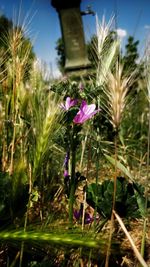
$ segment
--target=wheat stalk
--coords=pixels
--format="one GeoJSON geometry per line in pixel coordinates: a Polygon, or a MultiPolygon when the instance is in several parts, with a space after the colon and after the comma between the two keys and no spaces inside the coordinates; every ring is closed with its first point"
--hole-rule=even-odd
{"type": "Polygon", "coordinates": [[[42,124],[41,125],[41,129],[37,138],[36,145],[35,156],[34,161],[33,178],[37,177],[36,176],[37,171],[42,160],[48,149],[52,148],[53,144],[53,139],[56,134],[59,130],[61,126],[59,123],[58,123],[63,113],[61,112],[60,114],[60,111],[59,102],[50,95],[49,98],[48,107],[47,109],[45,118],[42,124]]]}
{"type": "Polygon", "coordinates": [[[107,74],[106,81],[107,84],[104,88],[105,97],[107,100],[106,107],[105,105],[104,110],[108,113],[110,121],[115,129],[117,131],[119,127],[121,122],[123,113],[125,109],[127,102],[127,95],[129,88],[133,82],[134,73],[127,77],[123,75],[123,67],[124,66],[120,65],[117,61],[116,66],[114,73],[113,74],[110,70],[107,74]]]}
{"type": "MultiPolygon", "coordinates": [[[[115,169],[114,182],[113,199],[112,210],[115,210],[116,192],[117,187],[116,189],[117,183],[116,185],[117,175],[117,169],[118,147],[118,132],[122,117],[124,111],[127,103],[127,95],[129,87],[132,84],[133,80],[133,74],[132,74],[128,77],[124,77],[123,74],[123,66],[118,63],[120,62],[116,62],[116,64],[114,72],[110,71],[107,73],[106,80],[107,84],[104,88],[104,93],[107,100],[106,104],[105,109],[109,116],[110,121],[112,124],[116,133],[115,136],[114,142],[115,152],[115,169]]],[[[112,235],[114,226],[114,215],[112,211],[111,218],[111,223],[109,239],[107,252],[105,264],[105,267],[108,267],[109,263],[110,250],[111,244],[112,235]]]]}
{"type": "Polygon", "coordinates": [[[117,38],[111,39],[110,36],[114,19],[114,17],[110,18],[110,20],[106,23],[104,15],[101,22],[99,22],[97,15],[96,18],[96,40],[97,40],[94,45],[95,52],[97,56],[97,60],[96,65],[97,65],[96,76],[96,84],[99,86],[103,85],[103,84],[105,81],[105,77],[107,73],[112,66],[112,65],[114,62],[119,50],[119,40],[115,39],[117,38]]]}
{"type": "Polygon", "coordinates": [[[64,246],[68,246],[78,247],[101,248],[102,253],[105,253],[106,243],[106,239],[102,237],[98,240],[91,238],[91,236],[87,237],[88,236],[84,237],[79,234],[74,232],[70,233],[64,232],[62,229],[62,234],[59,233],[61,232],[51,232],[48,228],[48,231],[37,231],[33,230],[28,232],[24,232],[23,230],[13,231],[6,231],[0,232],[0,236],[1,240],[8,240],[13,242],[16,241],[27,241],[31,243],[32,241],[35,245],[36,243],[34,242],[38,242],[38,244],[43,244],[43,242],[51,244],[54,246],[57,245],[64,246]]]}
{"type": "MultiPolygon", "coordinates": [[[[20,138],[20,130],[22,127],[20,118],[20,114],[21,104],[19,98],[21,94],[20,89],[24,83],[25,73],[27,69],[27,65],[29,61],[29,57],[32,47],[31,43],[25,36],[25,30],[27,34],[25,27],[25,23],[23,26],[19,26],[19,21],[17,25],[13,24],[9,31],[5,33],[2,40],[4,44],[5,50],[1,54],[2,59],[1,60],[2,71],[0,74],[0,79],[3,83],[2,84],[2,92],[4,93],[3,104],[5,108],[5,120],[12,123],[12,131],[5,123],[4,133],[9,130],[11,137],[11,142],[9,137],[9,144],[5,139],[3,144],[7,143],[8,145],[7,147],[8,161],[6,165],[10,165],[3,168],[8,170],[10,175],[13,174],[14,157],[16,148],[15,146],[16,140],[20,138]],[[10,153],[8,152],[10,148],[10,153]]],[[[1,160],[4,162],[4,159],[1,160]]]]}
{"type": "Polygon", "coordinates": [[[114,17],[111,17],[109,21],[107,22],[109,23],[106,23],[105,16],[102,17],[102,21],[100,22],[97,15],[96,16],[96,35],[98,40],[97,51],[97,55],[99,56],[99,60],[100,58],[104,47],[104,43],[106,40],[110,31],[110,29],[113,23],[114,17]]]}
{"type": "Polygon", "coordinates": [[[12,174],[13,172],[14,150],[15,150],[16,128],[16,124],[18,116],[19,108],[18,95],[19,97],[19,89],[21,85],[23,82],[26,66],[28,62],[29,56],[31,49],[31,45],[29,44],[25,44],[25,42],[23,38],[23,31],[21,27],[14,27],[12,31],[11,33],[10,31],[8,42],[9,52],[11,56],[12,61],[8,63],[8,76],[12,78],[13,89],[12,94],[12,107],[13,125],[14,123],[13,131],[13,135],[11,145],[11,156],[9,169],[9,173],[12,174]]]}

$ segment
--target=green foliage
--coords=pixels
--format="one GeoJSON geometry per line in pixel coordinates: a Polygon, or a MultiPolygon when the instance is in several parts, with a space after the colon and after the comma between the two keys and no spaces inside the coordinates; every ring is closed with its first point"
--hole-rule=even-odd
{"type": "Polygon", "coordinates": [[[115,163],[115,159],[114,158],[109,156],[105,154],[106,159],[107,159],[114,167],[116,163],[117,168],[126,176],[133,182],[134,182],[134,179],[132,175],[128,169],[121,163],[118,161],[115,163]]]}
{"type": "Polygon", "coordinates": [[[127,164],[131,169],[135,167],[136,166],[138,167],[142,157],[146,154],[147,150],[147,145],[148,127],[148,123],[147,119],[148,113],[148,103],[146,95],[146,89],[143,83],[142,81],[142,89],[138,84],[138,89],[136,93],[132,94],[132,91],[131,93],[128,100],[129,104],[125,110],[124,117],[122,121],[120,133],[123,139],[123,146],[125,149],[125,156],[127,164]]]}
{"type": "MultiPolygon", "coordinates": [[[[137,183],[132,183],[134,184],[129,183],[126,179],[122,177],[118,177],[117,180],[117,187],[116,194],[115,209],[118,214],[122,217],[127,218],[138,218],[145,215],[145,209],[144,205],[145,201],[144,194],[144,188],[140,185],[137,183]]],[[[93,207],[98,209],[96,210],[105,218],[110,218],[111,214],[113,195],[114,186],[114,182],[110,180],[106,180],[101,184],[96,185],[95,183],[89,185],[86,190],[87,192],[87,203],[93,207]],[[96,203],[97,203],[97,207],[96,208],[96,203]]]]}
{"type": "Polygon", "coordinates": [[[10,183],[11,180],[8,173],[0,173],[0,215],[1,215],[0,217],[3,218],[1,217],[5,218],[4,216],[8,217],[8,213],[7,215],[5,214],[6,208],[8,209],[10,201],[11,193],[11,189],[10,185],[11,181],[10,183]]]}
{"type": "Polygon", "coordinates": [[[139,41],[134,41],[134,37],[130,36],[128,37],[128,41],[125,47],[126,49],[125,54],[122,60],[123,60],[124,67],[124,71],[129,73],[135,70],[137,66],[137,62],[136,61],[138,60],[139,56],[138,51],[138,47],[139,41]]]}
{"type": "Polygon", "coordinates": [[[63,40],[62,38],[59,38],[56,43],[56,48],[55,48],[57,52],[58,58],[57,60],[58,66],[61,72],[64,73],[65,59],[65,52],[63,40]]]}
{"type": "Polygon", "coordinates": [[[4,48],[6,52],[7,48],[8,50],[7,42],[5,42],[6,37],[9,33],[10,29],[12,29],[13,25],[11,20],[7,19],[4,15],[1,15],[0,18],[0,49],[4,48]]]}
{"type": "Polygon", "coordinates": [[[20,170],[18,169],[13,177],[9,176],[9,174],[7,173],[1,172],[0,175],[0,227],[6,227],[8,223],[9,224],[12,223],[13,225],[13,220],[17,217],[21,219],[24,214],[26,210],[29,195],[28,194],[28,187],[25,180],[24,183],[22,180],[25,175],[21,169],[20,170]]]}
{"type": "MultiPolygon", "coordinates": [[[[94,238],[91,232],[83,234],[84,233],[75,229],[71,231],[69,230],[65,230],[60,228],[60,230],[53,229],[53,231],[46,229],[45,231],[37,230],[29,230],[25,234],[23,230],[1,231],[0,236],[1,243],[5,244],[9,243],[10,251],[6,251],[8,257],[12,259],[12,254],[15,250],[15,246],[19,247],[22,240],[25,243],[24,250],[23,266],[38,266],[42,267],[47,266],[71,266],[79,262],[79,256],[85,261],[89,258],[89,254],[92,248],[91,260],[96,259],[93,261],[97,261],[97,252],[100,259],[104,259],[107,244],[106,242],[106,238],[99,234],[99,238],[94,238]]],[[[118,254],[119,250],[118,243],[114,242],[112,244],[112,250],[114,257],[118,254]]],[[[18,266],[17,264],[14,266],[18,266]]]]}

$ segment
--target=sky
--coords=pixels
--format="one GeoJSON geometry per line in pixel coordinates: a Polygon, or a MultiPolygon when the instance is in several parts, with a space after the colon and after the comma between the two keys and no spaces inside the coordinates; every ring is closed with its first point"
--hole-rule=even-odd
{"type": "MultiPolygon", "coordinates": [[[[51,5],[51,0],[0,0],[0,14],[4,14],[10,19],[17,21],[19,10],[21,10],[21,14],[19,19],[20,23],[26,18],[29,35],[33,43],[35,52],[37,57],[48,64],[52,71],[54,76],[59,75],[57,64],[56,41],[61,37],[60,22],[59,24],[58,14],[55,9],[51,5]]],[[[139,53],[144,48],[146,38],[149,34],[150,28],[150,0],[81,0],[81,10],[85,11],[87,6],[90,5],[92,10],[96,13],[100,21],[101,21],[103,15],[105,15],[107,22],[115,13],[116,17],[116,25],[118,33],[121,37],[123,41],[122,41],[124,46],[129,35],[134,36],[135,40],[140,40],[139,53]]],[[[95,16],[88,15],[82,17],[84,28],[85,39],[88,40],[96,31],[95,20],[95,16]]]]}

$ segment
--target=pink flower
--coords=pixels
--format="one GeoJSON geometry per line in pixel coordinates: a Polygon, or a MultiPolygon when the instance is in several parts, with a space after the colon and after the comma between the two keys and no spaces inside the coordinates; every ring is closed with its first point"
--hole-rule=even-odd
{"type": "Polygon", "coordinates": [[[65,169],[64,172],[64,177],[68,177],[69,176],[68,172],[69,171],[65,169]]]}
{"type": "Polygon", "coordinates": [[[60,107],[67,111],[71,108],[71,107],[76,105],[78,101],[77,99],[72,99],[69,97],[67,97],[64,105],[62,102],[60,106],[62,106],[60,107]]]}
{"type": "MultiPolygon", "coordinates": [[[[83,203],[80,204],[80,209],[78,210],[74,210],[73,214],[76,220],[78,220],[82,218],[83,214],[83,203]]],[[[93,222],[94,218],[92,215],[87,212],[85,212],[85,216],[84,221],[85,224],[89,224],[93,222]]]]}
{"type": "Polygon", "coordinates": [[[86,101],[84,99],[81,104],[80,109],[76,115],[73,120],[73,122],[77,124],[81,124],[85,122],[87,120],[94,116],[99,110],[100,109],[96,110],[95,111],[96,106],[95,104],[87,105],[86,101]]]}

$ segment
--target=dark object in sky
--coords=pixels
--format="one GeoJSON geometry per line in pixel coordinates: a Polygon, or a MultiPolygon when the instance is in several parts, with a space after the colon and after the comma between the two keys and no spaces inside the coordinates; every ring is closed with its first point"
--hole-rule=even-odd
{"type": "Polygon", "coordinates": [[[95,13],[94,10],[93,12],[90,5],[88,5],[86,10],[85,11],[81,11],[81,15],[93,15],[94,17],[95,13]]]}
{"type": "Polygon", "coordinates": [[[62,0],[64,1],[60,0],[51,0],[51,3],[54,8],[57,8],[55,9],[59,12],[60,9],[65,9],[79,7],[81,2],[81,0],[62,0]]]}
{"type": "Polygon", "coordinates": [[[85,70],[90,67],[91,67],[91,63],[88,59],[85,42],[83,29],[83,25],[81,15],[80,6],[81,0],[72,0],[74,1],[66,0],[52,0],[51,2],[52,6],[56,9],[59,15],[60,24],[61,28],[62,36],[64,42],[65,52],[65,71],[68,72],[76,71],[81,70],[85,70]]]}

